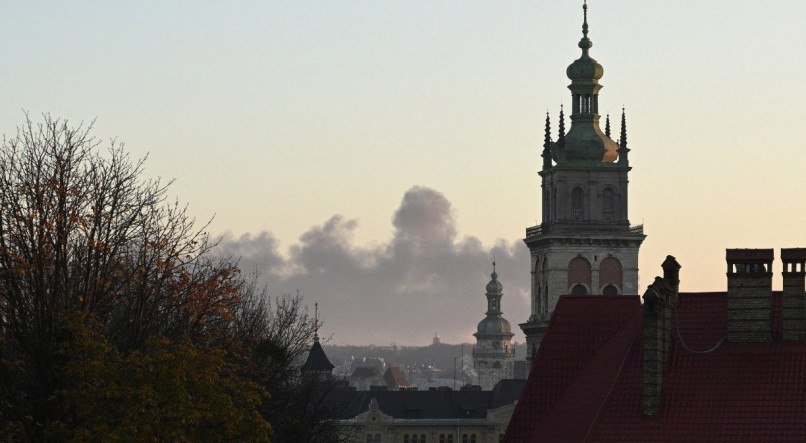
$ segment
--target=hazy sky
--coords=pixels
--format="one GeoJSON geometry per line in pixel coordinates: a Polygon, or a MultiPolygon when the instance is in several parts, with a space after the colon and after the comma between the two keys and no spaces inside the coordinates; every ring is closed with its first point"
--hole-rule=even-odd
{"type": "MultiPolygon", "coordinates": [[[[500,270],[505,287],[504,312],[514,324],[527,318],[528,261],[520,241],[524,228],[540,218],[538,169],[546,108],[551,109],[555,129],[558,106],[571,100],[564,68],[579,56],[581,1],[317,1],[207,2],[198,1],[5,2],[0,15],[0,132],[13,132],[26,110],[35,116],[46,111],[79,122],[97,118],[96,135],[119,138],[135,156],[150,155],[146,173],[178,180],[172,190],[202,220],[215,214],[212,233],[230,232],[225,246],[248,256],[266,275],[272,290],[282,292],[301,287],[308,300],[321,302],[327,332],[339,343],[427,343],[435,330],[448,341],[468,340],[484,309],[483,286],[489,275],[488,253],[496,243],[505,257],[500,270]],[[427,226],[400,216],[419,211],[437,218],[427,226]]],[[[590,0],[591,53],[605,68],[599,110],[615,113],[627,105],[631,162],[630,219],[644,224],[648,237],[641,251],[641,287],[649,283],[667,253],[681,261],[683,290],[722,290],[725,286],[725,247],[804,247],[806,132],[801,110],[806,100],[803,86],[806,4],[792,0],[769,2],[742,0],[680,1],[590,0]]]]}

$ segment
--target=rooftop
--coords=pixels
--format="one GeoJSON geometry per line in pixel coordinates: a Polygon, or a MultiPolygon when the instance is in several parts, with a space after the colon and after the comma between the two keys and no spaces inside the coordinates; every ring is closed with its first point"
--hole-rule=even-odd
{"type": "MultiPolygon", "coordinates": [[[[695,440],[802,441],[806,436],[806,342],[775,340],[769,343],[730,343],[726,342],[728,305],[726,292],[679,293],[668,363],[664,371],[659,413],[653,417],[644,416],[642,410],[644,313],[637,296],[612,297],[564,296],[560,298],[526,386],[508,428],[507,441],[533,441],[538,437],[546,441],[675,441],[695,440]]],[[[773,292],[773,329],[780,328],[780,292],[773,292]]]]}

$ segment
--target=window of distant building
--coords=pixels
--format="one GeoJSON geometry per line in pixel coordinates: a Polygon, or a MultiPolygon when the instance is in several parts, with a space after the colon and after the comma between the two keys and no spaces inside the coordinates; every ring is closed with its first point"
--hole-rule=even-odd
{"type": "Polygon", "coordinates": [[[573,220],[581,220],[583,217],[584,191],[581,187],[575,187],[572,192],[572,211],[571,215],[573,220]]]}
{"type": "Polygon", "coordinates": [[[603,192],[602,196],[603,220],[608,221],[613,221],[615,218],[615,193],[612,188],[608,187],[603,192]]]}

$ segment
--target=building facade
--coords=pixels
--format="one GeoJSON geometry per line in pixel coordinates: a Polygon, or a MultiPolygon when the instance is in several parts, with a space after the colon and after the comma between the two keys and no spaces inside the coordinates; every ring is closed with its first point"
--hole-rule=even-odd
{"type": "Polygon", "coordinates": [[[328,400],[338,412],[339,418],[337,422],[343,438],[347,441],[358,443],[499,443],[503,441],[508,423],[516,406],[515,402],[525,385],[525,380],[502,380],[490,391],[467,389],[456,391],[446,388],[431,389],[427,390],[387,391],[382,390],[366,391],[344,390],[333,392],[328,400]]]}
{"type": "Polygon", "coordinates": [[[572,98],[570,130],[566,133],[564,112],[560,111],[558,140],[552,141],[550,119],[547,115],[542,169],[539,173],[542,183],[542,219],[540,225],[527,228],[525,241],[531,252],[531,314],[527,322],[520,325],[527,338],[527,360],[531,361],[539,347],[558,299],[562,294],[603,295],[637,294],[638,290],[638,252],[645,237],[642,226],[631,226],[628,217],[628,174],[631,169],[628,154],[625,115],[622,111],[620,137],[618,142],[611,139],[609,116],[604,131],[600,128],[599,99],[603,67],[588,55],[593,42],[588,38],[587,4],[584,8],[583,36],[579,43],[583,55],[567,68],[572,98]]]}
{"type": "Polygon", "coordinates": [[[501,300],[503,296],[503,287],[493,266],[493,272],[491,276],[491,280],[486,287],[487,309],[485,318],[478,324],[477,331],[474,335],[476,339],[476,345],[473,350],[474,368],[478,377],[477,381],[483,390],[491,390],[501,379],[510,379],[514,377],[514,366],[515,352],[511,341],[514,335],[511,331],[511,324],[502,316],[501,305],[501,300]]]}

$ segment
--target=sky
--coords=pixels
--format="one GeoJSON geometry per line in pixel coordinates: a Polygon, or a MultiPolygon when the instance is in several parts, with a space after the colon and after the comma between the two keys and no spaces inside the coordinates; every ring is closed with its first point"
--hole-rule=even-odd
{"type": "MultiPolygon", "coordinates": [[[[145,174],[176,180],[170,191],[202,222],[214,217],[209,232],[223,236],[222,250],[242,257],[242,266],[260,271],[272,294],[302,292],[308,303],[320,302],[325,333],[334,343],[427,344],[436,331],[447,342],[468,342],[485,308],[484,292],[494,251],[504,287],[503,309],[521,342],[524,336],[515,325],[528,317],[528,252],[521,241],[525,228],[540,219],[539,170],[545,112],[550,110],[555,126],[559,105],[571,101],[564,69],[579,56],[581,1],[430,1],[195,1],[15,2],[2,5],[0,50],[0,132],[11,135],[27,111],[35,118],[45,112],[77,122],[95,121],[94,134],[123,141],[133,157],[149,156],[145,174]]],[[[804,181],[806,126],[799,111],[806,99],[806,89],[798,85],[806,66],[800,47],[806,39],[806,4],[790,0],[768,3],[746,0],[655,2],[632,0],[589,1],[591,53],[604,67],[599,111],[616,114],[627,108],[631,171],[629,216],[633,224],[644,223],[647,236],[640,254],[640,288],[650,283],[667,253],[681,262],[681,288],[686,291],[725,290],[725,247],[806,247],[804,181]]]]}

